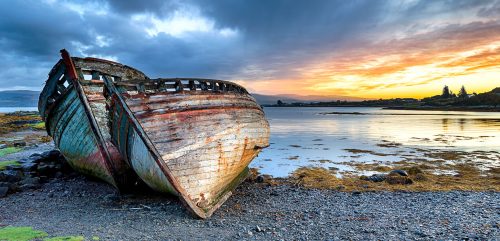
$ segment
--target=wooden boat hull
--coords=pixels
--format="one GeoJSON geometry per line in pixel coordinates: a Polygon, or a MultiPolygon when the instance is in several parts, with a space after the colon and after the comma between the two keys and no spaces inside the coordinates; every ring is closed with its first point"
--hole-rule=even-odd
{"type": "Polygon", "coordinates": [[[269,146],[269,125],[260,106],[256,102],[242,87],[231,86],[227,81],[220,85],[235,91],[227,91],[203,90],[192,83],[191,91],[184,90],[171,92],[165,91],[128,91],[119,85],[110,98],[110,121],[112,139],[120,151],[143,181],[153,189],[178,195],[195,215],[202,218],[207,218],[230,196],[233,189],[247,176],[249,162],[265,147],[269,146]]]}
{"type": "Polygon", "coordinates": [[[117,185],[108,168],[104,157],[99,149],[97,141],[92,133],[92,130],[86,117],[84,108],[82,104],[79,100],[75,90],[73,89],[67,93],[56,107],[52,111],[51,117],[46,124],[56,145],[72,167],[82,173],[97,177],[115,186],[117,185]]]}
{"type": "MultiPolygon", "coordinates": [[[[55,65],[51,72],[39,99],[39,111],[46,124],[48,134],[53,137],[56,146],[65,157],[73,168],[81,173],[99,178],[111,184],[121,190],[128,189],[137,181],[137,177],[133,171],[120,155],[117,148],[112,144],[107,124],[108,120],[108,115],[105,105],[105,99],[103,95],[103,82],[99,77],[104,73],[110,75],[117,71],[121,77],[127,77],[123,74],[130,74],[131,70],[118,64],[91,58],[84,59],[78,58],[70,58],[66,51],[66,56],[55,65]],[[85,75],[89,76],[88,80],[84,79],[85,75]]],[[[146,78],[139,71],[134,77],[138,76],[146,78]]]]}

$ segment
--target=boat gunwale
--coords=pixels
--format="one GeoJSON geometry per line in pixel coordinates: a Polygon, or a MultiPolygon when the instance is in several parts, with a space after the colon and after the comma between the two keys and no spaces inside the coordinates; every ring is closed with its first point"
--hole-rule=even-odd
{"type": "Polygon", "coordinates": [[[136,91],[139,93],[155,94],[153,93],[177,93],[186,91],[195,92],[207,91],[214,93],[220,93],[231,92],[241,94],[250,94],[243,86],[233,82],[223,80],[202,78],[157,78],[155,79],[132,79],[118,82],[114,82],[115,85],[126,89],[126,91],[136,91]],[[183,81],[189,83],[184,85],[183,81]]]}

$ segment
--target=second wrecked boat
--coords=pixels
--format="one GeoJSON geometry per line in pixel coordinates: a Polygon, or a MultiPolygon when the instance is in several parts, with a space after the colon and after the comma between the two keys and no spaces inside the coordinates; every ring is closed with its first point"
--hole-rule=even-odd
{"type": "Polygon", "coordinates": [[[111,184],[120,190],[129,189],[137,180],[135,173],[120,155],[118,151],[112,143],[108,127],[108,113],[105,107],[105,99],[103,95],[103,85],[102,75],[113,76],[117,81],[138,78],[148,79],[143,73],[130,67],[113,62],[94,58],[71,58],[66,50],[61,50],[61,58],[51,71],[39,98],[38,108],[41,116],[45,122],[47,132],[53,139],[56,146],[74,169],[82,173],[99,178],[111,184]]]}
{"type": "Polygon", "coordinates": [[[113,83],[111,78],[104,76],[110,112],[110,126],[112,139],[122,154],[145,183],[155,190],[178,195],[192,213],[201,218],[209,217],[231,194],[234,188],[247,177],[249,163],[261,150],[269,145],[269,125],[261,108],[250,94],[241,86],[225,81],[201,79],[159,79],[118,82],[113,83]]]}
{"type": "Polygon", "coordinates": [[[117,187],[125,189],[137,174],[145,183],[155,190],[177,195],[194,215],[203,218],[209,217],[231,194],[234,188],[247,177],[249,163],[261,150],[269,145],[269,125],[261,108],[254,99],[242,86],[226,81],[203,79],[149,79],[139,71],[114,62],[90,58],[71,58],[66,51],[62,50],[63,59],[52,70],[40,97],[39,110],[47,125],[47,131],[54,139],[56,145],[76,170],[99,177],[117,187]],[[135,173],[129,172],[131,167],[135,173]]]}

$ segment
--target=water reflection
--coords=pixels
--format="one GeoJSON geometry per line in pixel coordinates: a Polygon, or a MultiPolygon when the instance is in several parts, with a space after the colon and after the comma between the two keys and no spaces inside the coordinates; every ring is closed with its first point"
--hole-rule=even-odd
{"type": "Polygon", "coordinates": [[[484,151],[500,151],[500,113],[425,111],[385,110],[378,108],[340,108],[336,107],[314,108],[273,107],[264,109],[271,126],[271,146],[263,151],[250,166],[260,168],[263,173],[279,176],[285,176],[297,168],[303,166],[337,167],[342,171],[348,171],[352,168],[345,164],[351,162],[399,161],[407,155],[419,155],[415,148],[436,148],[469,151],[479,150],[484,151]],[[344,149],[355,149],[372,151],[356,155],[344,149]],[[381,145],[381,143],[397,143],[397,145],[381,145]]]}
{"type": "Polygon", "coordinates": [[[442,122],[443,131],[447,132],[448,130],[448,124],[449,120],[448,118],[444,118],[443,117],[442,122]]]}

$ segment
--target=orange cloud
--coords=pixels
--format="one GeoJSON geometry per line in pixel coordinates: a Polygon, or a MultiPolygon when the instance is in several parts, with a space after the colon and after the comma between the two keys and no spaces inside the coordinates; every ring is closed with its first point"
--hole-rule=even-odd
{"type": "Polygon", "coordinates": [[[500,21],[489,22],[475,22],[463,25],[449,25],[444,28],[388,41],[370,43],[363,46],[342,50],[333,57],[313,59],[306,63],[300,76],[288,80],[268,81],[265,89],[260,88],[261,84],[259,81],[245,83],[253,87],[254,91],[271,94],[293,93],[312,94],[338,94],[369,98],[410,97],[424,97],[434,93],[438,93],[444,83],[454,88],[458,88],[463,84],[477,92],[489,90],[500,85],[500,21]]]}

